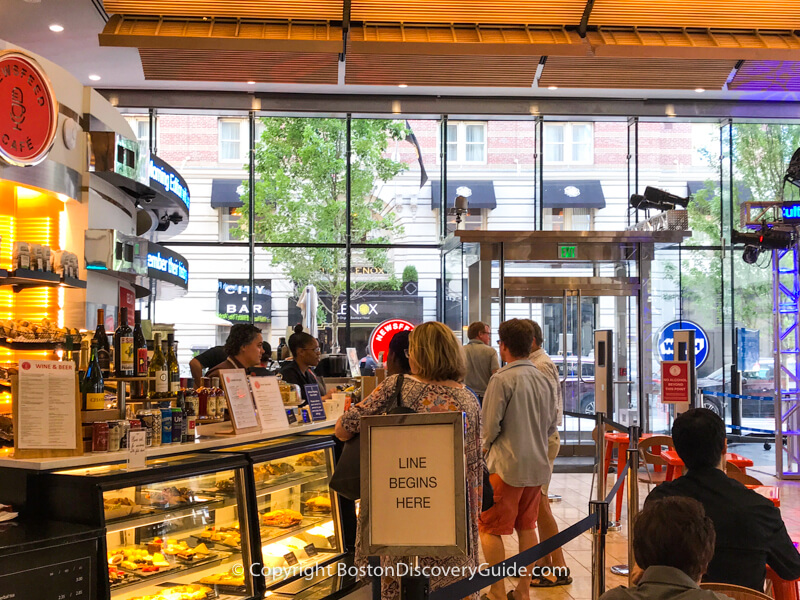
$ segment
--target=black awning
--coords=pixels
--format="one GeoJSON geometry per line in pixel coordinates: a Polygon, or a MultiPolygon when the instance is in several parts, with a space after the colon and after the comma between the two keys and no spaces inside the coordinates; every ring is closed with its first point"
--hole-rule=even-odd
{"type": "MultiPolygon", "coordinates": [[[[493,181],[481,180],[448,180],[446,194],[446,203],[448,209],[454,207],[454,201],[457,195],[465,195],[468,199],[468,206],[470,209],[479,208],[495,209],[497,205],[493,181]]],[[[431,183],[431,206],[434,208],[439,206],[439,202],[441,186],[439,180],[433,180],[431,183]]]]}
{"type": "Polygon", "coordinates": [[[243,206],[238,189],[242,184],[242,179],[212,179],[211,208],[238,208],[243,206]]]}
{"type": "Polygon", "coordinates": [[[544,182],[543,207],[548,208],[593,208],[600,209],[605,208],[606,203],[600,180],[556,180],[544,182]]]}
{"type": "MultiPolygon", "coordinates": [[[[699,191],[707,188],[708,187],[715,191],[720,186],[717,180],[707,180],[705,181],[688,181],[687,184],[688,195],[692,196],[699,191]]],[[[742,182],[735,182],[735,185],[738,192],[738,199],[741,203],[753,200],[751,189],[742,182]]]]}

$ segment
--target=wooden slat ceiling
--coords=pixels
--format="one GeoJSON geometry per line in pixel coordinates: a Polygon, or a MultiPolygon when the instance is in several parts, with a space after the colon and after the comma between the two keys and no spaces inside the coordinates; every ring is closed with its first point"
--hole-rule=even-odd
{"type": "Polygon", "coordinates": [[[565,55],[587,55],[591,52],[588,44],[576,32],[556,27],[510,26],[405,25],[386,23],[354,25],[350,32],[348,54],[351,50],[357,54],[387,54],[464,55],[474,54],[485,55],[540,55],[554,53],[565,55]]]}
{"type": "Polygon", "coordinates": [[[590,25],[641,26],[666,27],[700,27],[754,29],[800,29],[800,2],[794,0],[595,0],[589,21],[590,25]]]}
{"type": "Polygon", "coordinates": [[[538,83],[539,87],[580,88],[643,89],[721,89],[734,68],[736,61],[677,59],[597,58],[561,57],[552,56],[548,58],[538,83]]]}
{"type": "Polygon", "coordinates": [[[651,58],[691,58],[740,60],[789,59],[800,56],[800,38],[789,31],[767,31],[761,32],[715,29],[601,27],[594,31],[588,31],[586,39],[596,56],[607,56],[651,58]]]}
{"type": "Polygon", "coordinates": [[[308,20],[341,20],[343,12],[343,0],[243,0],[239,1],[221,0],[103,0],[104,7],[109,14],[172,16],[226,17],[291,19],[308,20]]]}
{"type": "Polygon", "coordinates": [[[471,55],[467,56],[363,54],[348,54],[345,80],[346,84],[363,85],[455,86],[474,87],[531,87],[540,58],[535,56],[493,56],[471,55]]]}
{"type": "Polygon", "coordinates": [[[800,62],[780,61],[746,61],[738,70],[734,78],[729,84],[729,89],[749,91],[782,92],[800,92],[800,62]]]}
{"type": "Polygon", "coordinates": [[[342,27],[332,25],[328,22],[304,22],[253,20],[240,20],[225,18],[202,19],[195,17],[190,18],[113,15],[99,36],[100,45],[125,47],[201,49],[275,51],[329,52],[338,54],[342,47],[342,27]]]}
{"type": "Polygon", "coordinates": [[[139,52],[145,76],[147,80],[257,82],[312,84],[336,84],[338,77],[337,55],[332,53],[258,52],[246,51],[150,49],[142,48],[139,52]]]}
{"type": "Polygon", "coordinates": [[[529,24],[559,25],[579,23],[586,3],[585,0],[405,0],[398,2],[391,2],[384,0],[351,0],[351,20],[356,21],[373,22],[446,23],[529,24]]]}

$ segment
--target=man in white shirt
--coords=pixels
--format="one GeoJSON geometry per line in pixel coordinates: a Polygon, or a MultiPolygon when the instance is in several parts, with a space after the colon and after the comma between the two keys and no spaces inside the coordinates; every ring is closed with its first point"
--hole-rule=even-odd
{"type": "MultiPolygon", "coordinates": [[[[497,564],[505,558],[502,536],[517,532],[520,552],[530,548],[537,543],[536,528],[542,486],[549,483],[548,438],[557,428],[556,403],[552,401],[556,393],[555,383],[537,369],[528,358],[533,341],[533,328],[527,321],[512,319],[501,324],[499,330],[501,357],[507,364],[490,378],[482,408],[482,445],[494,492],[495,505],[482,513],[478,523],[481,542],[486,560],[490,564],[497,564]]],[[[514,594],[514,600],[529,600],[531,575],[527,574],[519,578],[514,594]]],[[[488,595],[491,600],[505,600],[504,579],[492,585],[488,595]]]]}
{"type": "MultiPolygon", "coordinates": [[[[543,334],[540,326],[536,321],[528,320],[532,324],[534,335],[534,341],[531,350],[530,359],[534,366],[547,376],[554,383],[556,390],[556,396],[553,400],[557,407],[557,423],[561,423],[563,419],[563,404],[558,369],[542,347],[543,341],[543,334]]],[[[553,567],[550,571],[554,576],[546,577],[537,570],[533,575],[531,582],[531,587],[552,587],[571,584],[572,579],[566,566],[562,548],[558,548],[535,564],[540,567],[553,567]]],[[[546,485],[542,486],[542,498],[540,502],[537,524],[541,542],[559,533],[558,527],[550,509],[548,498],[549,480],[546,485]]],[[[560,449],[560,437],[557,429],[548,437],[548,459],[552,476],[554,461],[560,449]]]]}

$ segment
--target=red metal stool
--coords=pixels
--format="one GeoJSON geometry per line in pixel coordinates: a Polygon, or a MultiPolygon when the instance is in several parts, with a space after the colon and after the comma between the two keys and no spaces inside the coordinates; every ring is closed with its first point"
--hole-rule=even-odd
{"type": "Polygon", "coordinates": [[[800,600],[800,595],[798,592],[798,580],[788,581],[781,578],[767,565],[766,570],[767,579],[772,583],[773,597],[777,600],[800,600]]]}

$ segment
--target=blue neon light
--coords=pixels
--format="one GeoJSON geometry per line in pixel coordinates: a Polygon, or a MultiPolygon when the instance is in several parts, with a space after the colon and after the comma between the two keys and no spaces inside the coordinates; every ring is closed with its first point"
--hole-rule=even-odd
{"type": "Polygon", "coordinates": [[[152,157],[149,163],[149,175],[151,182],[156,182],[168,192],[172,193],[180,199],[188,210],[190,203],[190,196],[188,188],[177,173],[169,171],[160,165],[155,163],[152,157]]]}
{"type": "Polygon", "coordinates": [[[784,204],[781,208],[782,216],[783,220],[800,220],[800,204],[792,204],[788,205],[784,204]]]}
{"type": "Polygon", "coordinates": [[[169,274],[179,278],[188,284],[188,270],[182,261],[169,257],[165,258],[161,256],[161,251],[154,254],[149,252],[147,264],[148,269],[153,269],[157,271],[169,274]]]}

